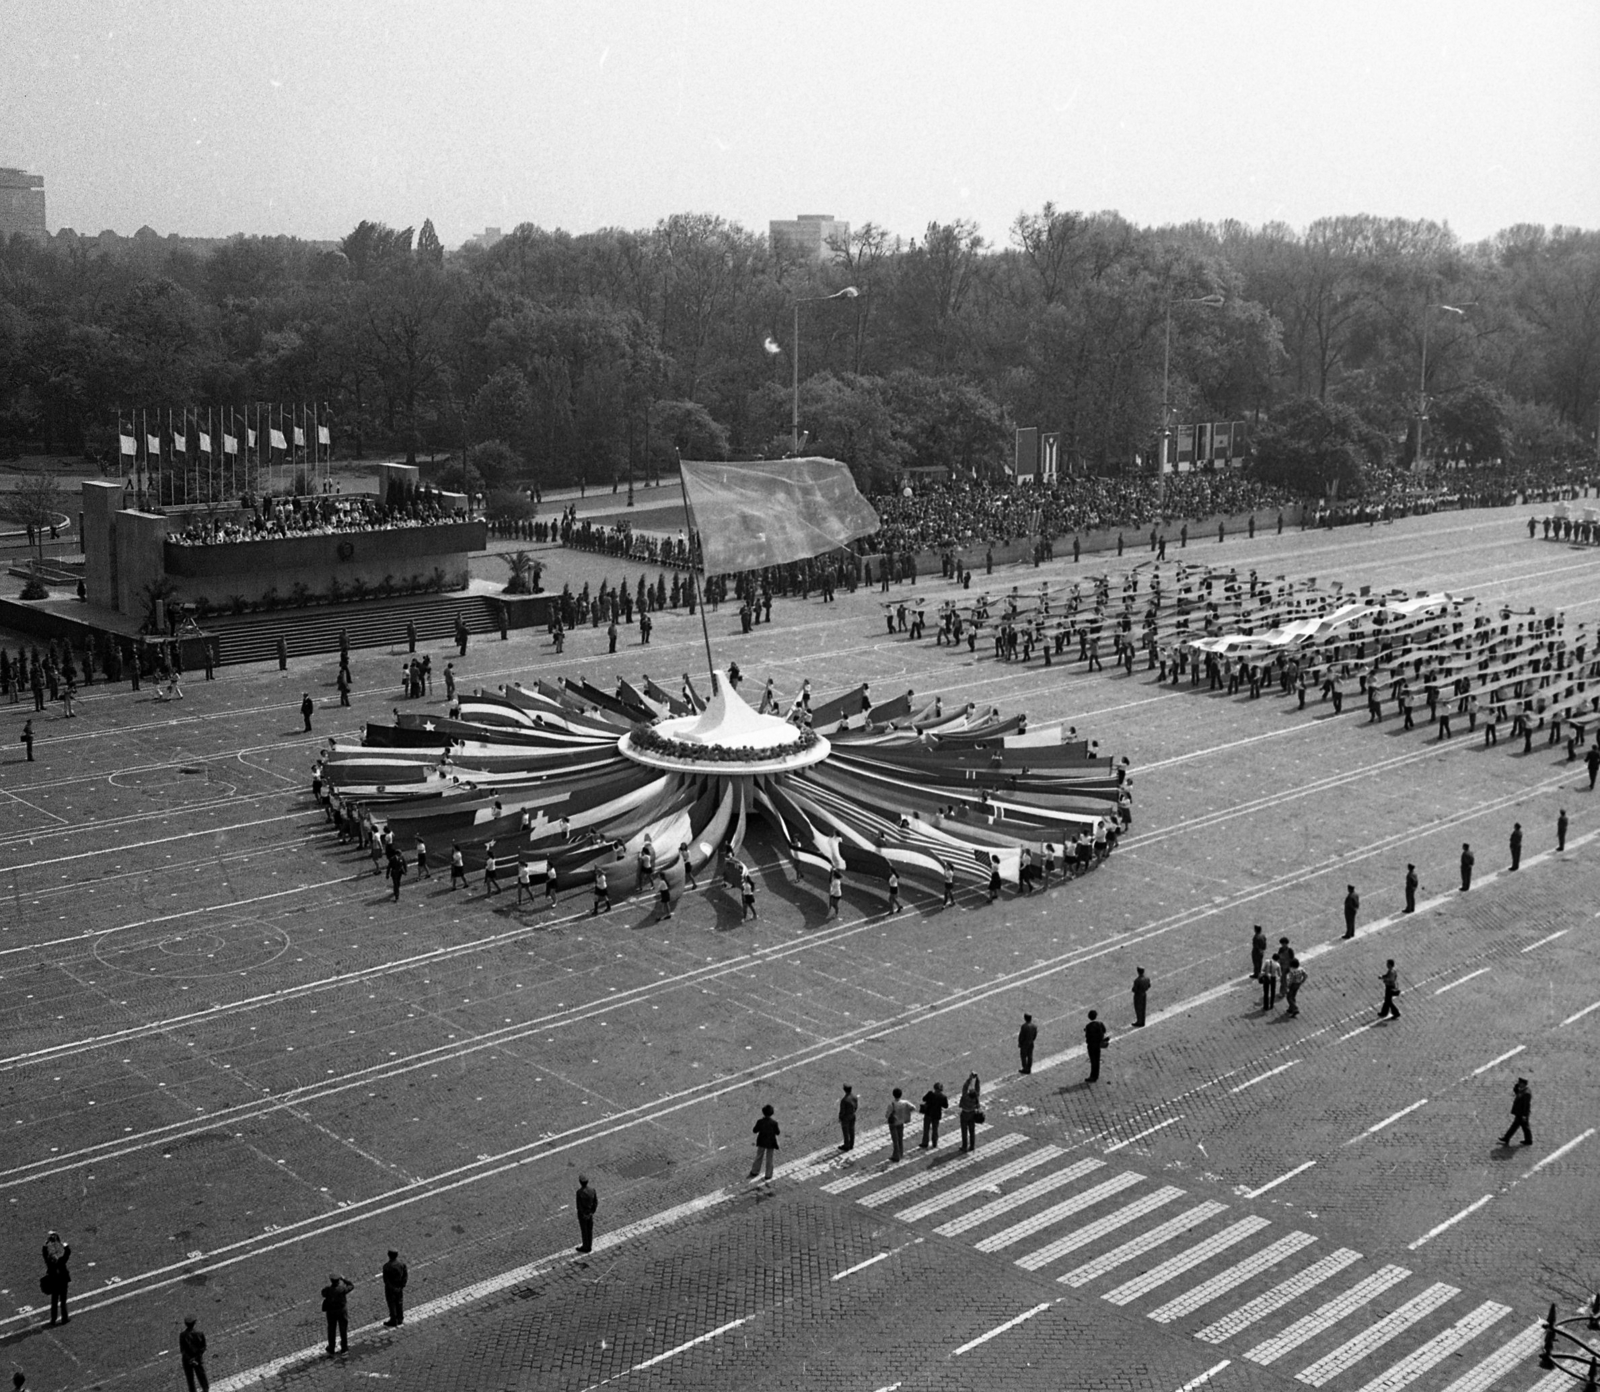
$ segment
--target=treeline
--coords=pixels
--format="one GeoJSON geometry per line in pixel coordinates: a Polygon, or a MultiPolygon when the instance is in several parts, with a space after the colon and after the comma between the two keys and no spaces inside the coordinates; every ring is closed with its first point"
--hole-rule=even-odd
{"type": "Polygon", "coordinates": [[[116,410],[293,401],[325,403],[342,453],[467,454],[492,488],[521,477],[548,485],[653,476],[674,457],[771,456],[789,451],[795,313],[799,311],[802,448],[846,459],[868,486],[881,487],[906,466],[941,465],[992,476],[1006,465],[1016,425],[1062,431],[1063,464],[1112,473],[1149,459],[1161,424],[1169,328],[1172,421],[1250,419],[1265,468],[1295,483],[1318,487],[1352,468],[1409,462],[1421,392],[1426,391],[1426,456],[1526,464],[1571,460],[1586,451],[1600,389],[1600,233],[1522,225],[1470,246],[1436,223],[1354,216],[1324,219],[1303,230],[1235,224],[1139,228],[1116,215],[1063,212],[1050,205],[1018,218],[1000,246],[960,219],[905,241],[867,223],[820,264],[768,244],[767,237],[708,214],[673,215],[647,231],[608,230],[577,236],[524,224],[494,245],[445,254],[430,222],[417,234],[363,221],[334,250],[289,238],[242,238],[198,248],[163,238],[12,240],[0,248],[0,448],[112,456],[116,410]]]}

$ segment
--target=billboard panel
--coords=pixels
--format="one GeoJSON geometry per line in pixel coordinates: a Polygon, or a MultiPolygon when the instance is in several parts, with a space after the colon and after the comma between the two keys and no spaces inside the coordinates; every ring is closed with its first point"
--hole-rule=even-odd
{"type": "Polygon", "coordinates": [[[1059,470],[1060,432],[1047,432],[1040,435],[1039,462],[1040,481],[1046,484],[1055,484],[1059,470]]]}
{"type": "Polygon", "coordinates": [[[1217,422],[1212,425],[1212,443],[1211,458],[1216,462],[1226,462],[1231,456],[1232,422],[1217,422]]]}
{"type": "Polygon", "coordinates": [[[1180,470],[1183,471],[1185,465],[1192,465],[1195,457],[1195,427],[1191,425],[1179,425],[1174,428],[1175,457],[1180,470]]]}
{"type": "Polygon", "coordinates": [[[1039,443],[1039,431],[1036,427],[1018,428],[1016,435],[1013,475],[1018,482],[1033,480],[1037,474],[1039,443]]]}

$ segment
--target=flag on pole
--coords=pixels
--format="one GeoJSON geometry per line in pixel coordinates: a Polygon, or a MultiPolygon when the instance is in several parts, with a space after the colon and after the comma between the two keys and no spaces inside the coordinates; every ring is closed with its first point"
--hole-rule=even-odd
{"type": "Polygon", "coordinates": [[[322,446],[331,446],[331,439],[328,427],[320,424],[317,428],[318,443],[322,446]]]}
{"type": "Polygon", "coordinates": [[[269,439],[271,448],[281,450],[287,449],[286,439],[282,431],[276,428],[269,429],[269,439]]]}
{"type": "Polygon", "coordinates": [[[808,458],[732,463],[682,461],[681,468],[692,524],[699,534],[703,568],[708,572],[740,571],[812,557],[879,529],[879,517],[857,488],[847,466],[833,459],[808,458]]]}
{"type": "Polygon", "coordinates": [[[255,448],[257,443],[257,433],[255,429],[247,427],[246,436],[246,442],[247,448],[255,448]]]}
{"type": "Polygon", "coordinates": [[[236,455],[238,452],[238,441],[236,436],[225,433],[223,435],[223,453],[230,455],[236,455]]]}
{"type": "Polygon", "coordinates": [[[199,447],[201,452],[206,453],[211,453],[211,438],[209,433],[204,430],[199,433],[199,447]]]}
{"type": "Polygon", "coordinates": [[[137,447],[135,436],[121,433],[119,429],[119,440],[120,454],[133,457],[136,453],[137,447]]]}
{"type": "Polygon", "coordinates": [[[159,457],[161,451],[159,436],[153,436],[146,433],[146,445],[147,457],[159,457]]]}
{"type": "Polygon", "coordinates": [[[182,431],[174,430],[173,437],[173,449],[177,452],[186,452],[187,441],[186,428],[182,431]]]}
{"type": "Polygon", "coordinates": [[[297,424],[293,429],[294,443],[297,448],[303,448],[306,442],[303,430],[297,424]]]}

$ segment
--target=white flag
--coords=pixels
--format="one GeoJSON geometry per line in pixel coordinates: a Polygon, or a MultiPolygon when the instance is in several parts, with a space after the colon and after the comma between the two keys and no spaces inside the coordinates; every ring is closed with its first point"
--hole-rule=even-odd
{"type": "Polygon", "coordinates": [[[255,448],[257,441],[257,432],[251,428],[247,428],[246,443],[248,448],[255,448]]]}
{"type": "Polygon", "coordinates": [[[237,454],[238,450],[238,442],[235,436],[224,433],[223,438],[223,447],[224,453],[230,455],[237,454]]]}
{"type": "Polygon", "coordinates": [[[203,431],[199,433],[199,446],[201,452],[211,453],[211,438],[209,433],[203,431]]]}
{"type": "Polygon", "coordinates": [[[269,430],[269,437],[271,448],[282,450],[287,448],[286,440],[283,433],[275,427],[269,430]]]}
{"type": "Polygon", "coordinates": [[[146,435],[146,444],[147,456],[159,456],[161,451],[159,436],[146,435]]]}
{"type": "Polygon", "coordinates": [[[299,426],[293,427],[294,442],[296,447],[304,447],[305,443],[305,437],[303,431],[299,426]]]}
{"type": "Polygon", "coordinates": [[[186,431],[184,432],[175,432],[172,441],[174,451],[179,452],[186,452],[186,431]]]}
{"type": "Polygon", "coordinates": [[[131,456],[136,455],[136,441],[134,436],[119,433],[120,454],[131,456]]]}
{"type": "Polygon", "coordinates": [[[317,428],[318,443],[323,446],[328,446],[332,443],[328,427],[320,424],[317,428]]]}

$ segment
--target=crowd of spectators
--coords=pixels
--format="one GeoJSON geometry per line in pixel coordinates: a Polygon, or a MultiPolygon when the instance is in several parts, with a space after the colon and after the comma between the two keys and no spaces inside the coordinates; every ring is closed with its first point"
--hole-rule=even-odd
{"type": "Polygon", "coordinates": [[[180,545],[199,546],[417,527],[456,520],[457,515],[444,507],[441,500],[426,491],[386,503],[371,496],[326,495],[285,498],[243,496],[236,512],[193,520],[181,530],[169,534],[168,540],[180,545]]]}
{"type": "Polygon", "coordinates": [[[897,553],[1005,542],[1024,536],[1061,537],[1092,530],[1142,531],[1164,519],[1174,521],[1201,520],[1214,516],[1288,507],[1293,500],[1289,494],[1234,471],[1169,475],[1164,490],[1150,477],[1071,476],[1047,487],[981,484],[965,480],[872,498],[884,526],[865,549],[897,553]]]}

